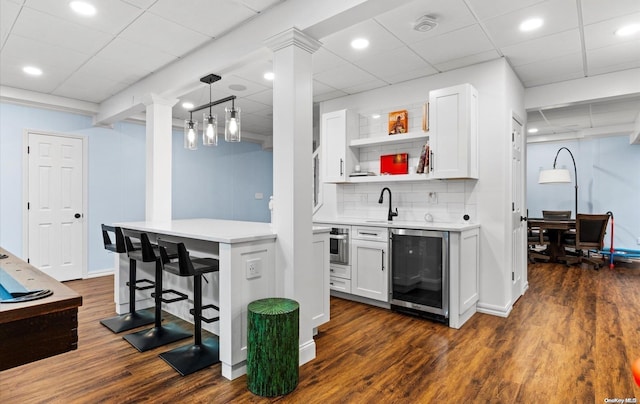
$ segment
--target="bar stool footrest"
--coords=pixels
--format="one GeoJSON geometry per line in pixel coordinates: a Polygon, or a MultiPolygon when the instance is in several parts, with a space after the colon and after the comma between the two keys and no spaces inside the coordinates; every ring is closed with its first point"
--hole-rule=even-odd
{"type": "MultiPolygon", "coordinates": [[[[203,321],[207,323],[212,323],[218,321],[219,321],[219,316],[213,317],[208,318],[201,315],[200,318],[203,321]]],[[[202,310],[210,309],[214,309],[219,312],[219,307],[212,304],[208,304],[210,305],[206,305],[202,306],[202,310]]],[[[189,313],[194,316],[195,316],[195,308],[194,310],[193,308],[189,310],[189,313]]]]}
{"type": "MultiPolygon", "coordinates": [[[[168,298],[160,297],[160,301],[164,303],[171,303],[189,299],[188,298],[188,295],[185,294],[172,289],[162,290],[162,295],[167,294],[171,294],[176,295],[179,297],[172,298],[168,298]]],[[[151,296],[155,298],[156,293],[152,293],[151,296]]]]}
{"type": "MultiPolygon", "coordinates": [[[[148,279],[140,279],[135,282],[136,286],[135,287],[136,290],[145,290],[150,289],[155,287],[155,282],[152,281],[148,279]],[[147,285],[142,286],[138,286],[139,283],[147,283],[147,285]]],[[[126,282],[126,286],[130,286],[130,282],[126,282]]]]}

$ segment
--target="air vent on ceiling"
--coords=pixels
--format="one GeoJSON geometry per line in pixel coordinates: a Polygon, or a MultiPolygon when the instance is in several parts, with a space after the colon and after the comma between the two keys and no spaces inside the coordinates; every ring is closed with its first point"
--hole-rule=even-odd
{"type": "Polygon", "coordinates": [[[436,17],[431,15],[423,15],[422,17],[418,18],[414,24],[414,30],[421,32],[425,32],[429,31],[433,29],[438,25],[436,17]]]}

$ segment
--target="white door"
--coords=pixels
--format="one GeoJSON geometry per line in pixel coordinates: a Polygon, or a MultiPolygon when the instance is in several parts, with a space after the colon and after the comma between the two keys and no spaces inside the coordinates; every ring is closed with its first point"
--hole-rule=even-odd
{"type": "Polygon", "coordinates": [[[60,281],[82,278],[83,272],[83,186],[83,138],[28,133],[28,255],[30,263],[52,277],[60,281]]]}
{"type": "Polygon", "coordinates": [[[512,181],[511,185],[512,201],[511,211],[512,215],[512,275],[512,302],[514,302],[520,297],[523,292],[523,288],[526,283],[526,231],[524,193],[524,182],[525,184],[523,158],[524,154],[523,147],[524,140],[522,130],[522,124],[514,117],[512,121],[511,175],[512,181]]]}

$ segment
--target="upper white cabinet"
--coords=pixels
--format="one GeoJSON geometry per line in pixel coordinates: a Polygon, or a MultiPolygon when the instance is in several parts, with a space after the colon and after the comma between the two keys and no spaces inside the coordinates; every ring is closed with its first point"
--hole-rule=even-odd
{"type": "Polygon", "coordinates": [[[349,146],[350,138],[348,134],[357,133],[358,127],[358,116],[352,112],[345,110],[339,110],[322,114],[321,121],[321,142],[323,150],[324,178],[324,182],[344,182],[348,180],[349,174],[353,172],[357,158],[349,146]]]}
{"type": "Polygon", "coordinates": [[[429,92],[430,155],[430,177],[435,179],[478,178],[478,91],[469,83],[429,92]]]}

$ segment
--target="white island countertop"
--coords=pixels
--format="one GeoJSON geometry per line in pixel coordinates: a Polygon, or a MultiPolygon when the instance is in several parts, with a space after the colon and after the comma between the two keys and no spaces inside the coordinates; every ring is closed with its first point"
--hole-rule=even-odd
{"type": "Polygon", "coordinates": [[[270,223],[227,220],[199,218],[197,219],[187,219],[167,221],[149,221],[117,223],[114,225],[124,228],[148,232],[209,241],[232,244],[262,240],[272,240],[276,238],[276,234],[270,223]]]}
{"type": "Polygon", "coordinates": [[[394,228],[417,229],[423,230],[446,231],[464,231],[480,227],[479,223],[461,222],[437,222],[415,221],[407,221],[395,220],[391,221],[362,218],[347,217],[319,218],[312,219],[315,224],[324,224],[347,225],[394,228]]]}

